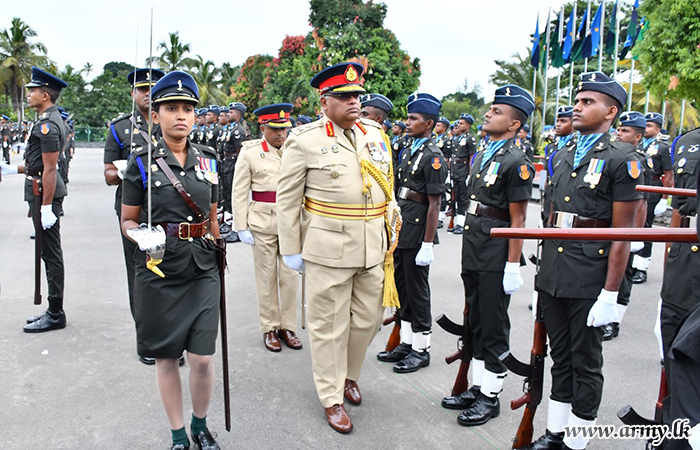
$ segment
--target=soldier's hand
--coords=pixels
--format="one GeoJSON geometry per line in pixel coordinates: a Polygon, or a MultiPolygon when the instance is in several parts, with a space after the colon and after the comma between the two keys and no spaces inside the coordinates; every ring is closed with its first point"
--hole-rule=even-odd
{"type": "Polygon", "coordinates": [[[656,206],[654,208],[654,215],[657,216],[663,215],[663,214],[667,209],[668,204],[667,199],[661,198],[663,199],[660,199],[656,206]]]}
{"type": "Polygon", "coordinates": [[[41,218],[42,228],[45,230],[52,227],[56,223],[57,219],[56,215],[53,213],[51,204],[47,205],[41,205],[41,218]]]}
{"type": "Polygon", "coordinates": [[[427,266],[431,264],[434,260],[433,249],[433,242],[422,242],[421,248],[416,256],[415,260],[416,266],[427,266]]]}
{"type": "Polygon", "coordinates": [[[252,233],[248,230],[241,230],[239,231],[238,232],[238,236],[241,242],[245,244],[251,245],[255,245],[254,237],[253,237],[252,233]]]}
{"type": "Polygon", "coordinates": [[[504,271],[503,284],[503,290],[507,295],[511,295],[517,291],[523,284],[523,280],[520,274],[520,262],[506,262],[504,271]]]}
{"type": "Polygon", "coordinates": [[[17,174],[18,172],[18,166],[16,165],[9,165],[3,162],[0,162],[0,174],[3,175],[10,175],[17,174]]]}
{"type": "Polygon", "coordinates": [[[613,292],[602,289],[596,301],[590,309],[587,320],[587,325],[590,327],[598,327],[607,325],[618,320],[617,301],[618,295],[617,291],[613,292]]]}
{"type": "Polygon", "coordinates": [[[301,254],[295,254],[291,255],[283,255],[283,262],[291,269],[297,272],[302,273],[304,269],[304,262],[302,258],[301,254]]]}

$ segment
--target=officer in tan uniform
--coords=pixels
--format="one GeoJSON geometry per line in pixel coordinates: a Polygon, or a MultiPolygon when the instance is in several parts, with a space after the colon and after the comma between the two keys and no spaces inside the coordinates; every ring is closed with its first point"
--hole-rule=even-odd
{"type": "Polygon", "coordinates": [[[276,192],[281,163],[282,149],[291,125],[289,118],[293,107],[290,103],[267,105],[254,111],[259,120],[263,138],[244,142],[236,164],[233,181],[233,204],[234,224],[241,241],[253,246],[253,253],[258,304],[258,314],[266,348],[273,352],[281,351],[280,338],[292,349],[301,349],[303,345],[295,333],[297,320],[296,311],[297,273],[283,264],[279,248],[276,212],[276,192]]]}
{"type": "Polygon", "coordinates": [[[312,79],[311,86],[320,90],[323,117],[313,123],[294,128],[285,144],[277,192],[278,226],[281,252],[285,263],[295,271],[306,271],[307,314],[315,385],[329,424],[336,431],[346,433],[352,431],[352,423],[344,408],[343,397],[355,405],[362,402],[357,382],[367,349],[381,323],[383,309],[382,300],[388,244],[386,221],[388,210],[393,214],[390,170],[391,155],[382,138],[380,125],[372,121],[360,120],[360,93],[364,92],[361,79],[363,68],[359,63],[342,63],[323,70],[312,79]]]}

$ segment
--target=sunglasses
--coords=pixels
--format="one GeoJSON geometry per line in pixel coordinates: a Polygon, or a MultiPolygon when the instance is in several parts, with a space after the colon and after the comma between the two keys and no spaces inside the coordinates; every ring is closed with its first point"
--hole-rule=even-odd
{"type": "Polygon", "coordinates": [[[351,99],[359,99],[360,97],[360,93],[327,93],[324,95],[328,96],[333,97],[339,100],[346,102],[350,100],[351,99]]]}

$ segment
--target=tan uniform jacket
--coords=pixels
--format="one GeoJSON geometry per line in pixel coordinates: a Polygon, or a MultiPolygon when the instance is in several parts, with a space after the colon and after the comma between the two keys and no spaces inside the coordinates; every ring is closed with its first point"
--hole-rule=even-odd
{"type": "Polygon", "coordinates": [[[383,262],[387,248],[387,239],[383,217],[367,220],[343,220],[314,214],[304,209],[303,205],[305,197],[318,201],[346,205],[357,208],[382,204],[388,200],[377,181],[369,177],[369,197],[364,196],[363,190],[365,186],[360,165],[360,158],[368,160],[384,172],[388,172],[391,156],[383,141],[380,127],[376,122],[360,119],[361,127],[356,124],[353,128],[357,151],[352,145],[339,126],[335,125],[326,117],[315,122],[293,129],[285,144],[277,193],[277,206],[281,254],[286,255],[302,253],[303,259],[322,265],[341,268],[362,267],[369,268],[383,262]]]}
{"type": "Polygon", "coordinates": [[[277,190],[277,182],[281,164],[281,158],[278,154],[276,149],[271,145],[267,143],[268,151],[263,150],[263,138],[244,142],[236,164],[233,182],[233,203],[234,225],[237,231],[249,229],[258,233],[274,234],[278,233],[275,203],[249,201],[250,191],[259,192],[273,192],[277,190]]]}

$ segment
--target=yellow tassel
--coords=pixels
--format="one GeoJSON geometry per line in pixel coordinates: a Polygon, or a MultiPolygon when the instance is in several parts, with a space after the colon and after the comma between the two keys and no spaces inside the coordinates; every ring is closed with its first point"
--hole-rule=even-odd
{"type": "Polygon", "coordinates": [[[384,267],[384,284],[383,301],[382,306],[385,307],[399,308],[400,306],[397,289],[396,287],[394,273],[394,260],[392,251],[388,251],[385,256],[384,267]]]}
{"type": "Polygon", "coordinates": [[[159,277],[164,278],[165,276],[163,272],[157,267],[163,260],[161,259],[149,259],[146,264],[148,269],[150,270],[159,276],[159,277]]]}

